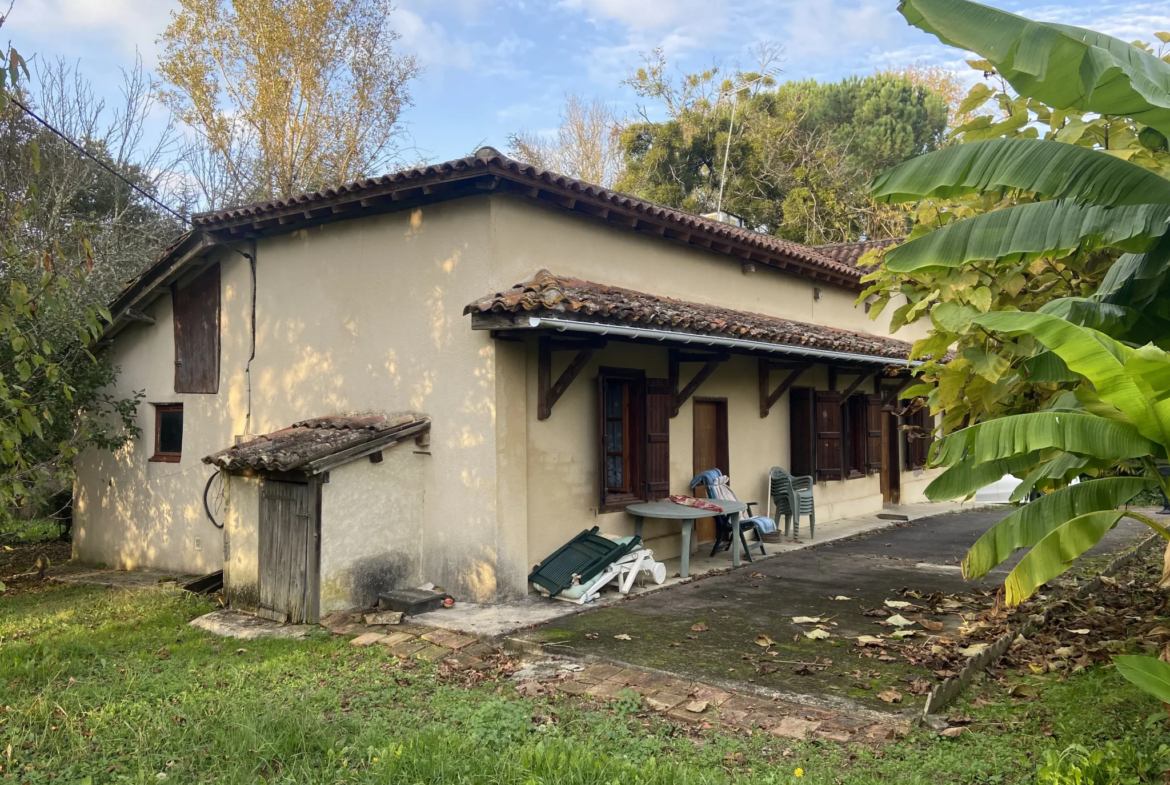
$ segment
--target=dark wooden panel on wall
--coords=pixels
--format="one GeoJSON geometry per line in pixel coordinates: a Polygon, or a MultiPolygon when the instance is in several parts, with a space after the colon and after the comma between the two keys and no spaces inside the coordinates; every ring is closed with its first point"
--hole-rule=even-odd
{"type": "Polygon", "coordinates": [[[183,287],[173,289],[175,353],[175,393],[217,393],[219,382],[220,350],[220,268],[217,262],[183,287]]]}
{"type": "Polygon", "coordinates": [[[879,395],[874,394],[867,397],[866,414],[866,474],[872,474],[882,471],[884,463],[883,454],[883,419],[887,416],[883,409],[882,399],[879,395]]]}
{"type": "Polygon", "coordinates": [[[836,392],[819,391],[815,393],[816,403],[815,422],[816,434],[816,477],[818,481],[843,479],[842,429],[841,394],[836,392]]]}
{"type": "Polygon", "coordinates": [[[810,387],[793,387],[789,393],[791,451],[789,471],[794,476],[813,476],[816,468],[816,446],[814,392],[810,387]]]}
{"type": "Polygon", "coordinates": [[[665,498],[669,495],[670,467],[669,431],[673,397],[673,388],[669,379],[646,379],[646,468],[645,472],[646,496],[647,500],[665,498]]]}

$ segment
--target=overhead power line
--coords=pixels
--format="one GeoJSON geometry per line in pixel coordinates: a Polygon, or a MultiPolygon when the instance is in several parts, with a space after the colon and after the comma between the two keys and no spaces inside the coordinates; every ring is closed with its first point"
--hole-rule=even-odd
{"type": "Polygon", "coordinates": [[[189,219],[179,213],[139,186],[129,180],[106,163],[85,149],[67,135],[39,116],[35,112],[14,96],[9,94],[9,100],[29,116],[76,150],[145,198],[176,218],[185,225],[189,225],[189,219]]]}

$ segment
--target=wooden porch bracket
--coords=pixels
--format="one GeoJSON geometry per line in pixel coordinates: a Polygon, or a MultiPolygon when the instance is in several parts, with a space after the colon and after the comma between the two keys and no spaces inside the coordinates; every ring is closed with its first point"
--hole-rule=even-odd
{"type": "Polygon", "coordinates": [[[900,394],[911,385],[919,381],[917,377],[911,376],[903,380],[899,387],[894,387],[886,388],[889,394],[889,398],[883,392],[882,397],[883,405],[888,406],[895,406],[899,399],[900,394]]]}
{"type": "Polygon", "coordinates": [[[670,418],[677,417],[682,404],[686,402],[711,375],[720,364],[730,359],[730,354],[724,353],[703,353],[683,352],[676,349],[669,349],[669,379],[672,392],[671,409],[670,418]],[[683,362],[701,362],[706,363],[683,389],[679,392],[680,372],[679,365],[683,362]]]}
{"type": "Polygon", "coordinates": [[[760,400],[760,418],[767,418],[771,408],[788,390],[811,365],[805,364],[794,367],[786,364],[779,364],[766,358],[759,358],[760,400]],[[770,390],[770,371],[778,369],[791,371],[781,382],[775,390],[770,390]]]}
{"type": "Polygon", "coordinates": [[[848,399],[864,382],[877,375],[881,371],[867,371],[859,374],[855,380],[842,392],[839,405],[844,408],[848,399]]]}
{"type": "Polygon", "coordinates": [[[597,350],[603,348],[607,342],[603,339],[588,339],[580,341],[571,341],[542,335],[538,340],[538,420],[545,420],[550,417],[552,408],[584,368],[597,350]],[[554,383],[552,380],[552,353],[559,350],[576,350],[577,354],[554,383]]]}

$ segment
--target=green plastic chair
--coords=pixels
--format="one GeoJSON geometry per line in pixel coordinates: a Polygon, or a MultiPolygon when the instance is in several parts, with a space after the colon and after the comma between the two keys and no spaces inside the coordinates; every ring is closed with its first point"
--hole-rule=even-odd
{"type": "Polygon", "coordinates": [[[802,476],[794,477],[781,467],[773,467],[770,471],[770,495],[772,503],[775,507],[775,520],[779,521],[780,516],[784,516],[784,535],[788,537],[791,523],[791,535],[794,539],[799,538],[799,522],[802,515],[809,516],[809,539],[815,539],[815,509],[813,489],[815,480],[810,476],[802,476]]]}

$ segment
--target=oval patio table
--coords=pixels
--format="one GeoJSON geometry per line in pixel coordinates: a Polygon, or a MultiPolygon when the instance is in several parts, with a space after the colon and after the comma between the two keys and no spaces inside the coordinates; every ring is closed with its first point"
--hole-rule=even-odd
{"type": "MultiPolygon", "coordinates": [[[[624,509],[635,517],[635,534],[641,538],[644,518],[654,518],[681,522],[681,532],[682,546],[680,575],[683,579],[689,577],[689,562],[691,538],[696,517],[711,517],[715,515],[737,515],[749,509],[746,503],[721,499],[713,502],[722,508],[722,512],[716,513],[666,500],[632,504],[624,509]]],[[[732,554],[734,567],[740,566],[740,542],[738,536],[732,536],[732,554]]]]}

